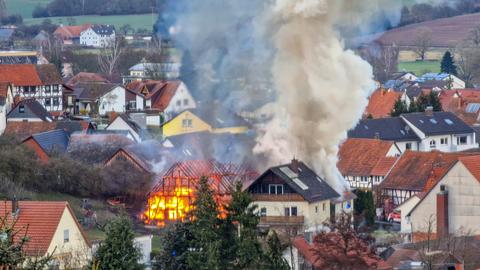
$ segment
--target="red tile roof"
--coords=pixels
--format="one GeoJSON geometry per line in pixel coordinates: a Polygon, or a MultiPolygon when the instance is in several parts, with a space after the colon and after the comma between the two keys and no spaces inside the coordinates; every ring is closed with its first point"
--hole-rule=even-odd
{"type": "Polygon", "coordinates": [[[72,86],[73,86],[79,83],[87,83],[96,82],[111,83],[108,80],[99,74],[95,73],[83,72],[79,72],[79,73],[72,77],[66,84],[72,86]]]}
{"type": "Polygon", "coordinates": [[[462,157],[459,158],[460,162],[462,162],[472,175],[480,182],[480,155],[476,155],[472,156],[462,157]]]}
{"type": "Polygon", "coordinates": [[[401,97],[402,93],[391,90],[378,89],[371,95],[369,99],[369,103],[364,114],[367,116],[371,115],[375,118],[380,118],[389,117],[391,112],[394,107],[395,102],[401,97]]]}
{"type": "Polygon", "coordinates": [[[159,81],[149,80],[144,82],[140,81],[136,81],[131,83],[127,85],[127,89],[128,89],[138,94],[142,94],[146,99],[151,99],[152,104],[151,107],[158,110],[163,111],[167,108],[171,100],[175,94],[182,82],[178,80],[170,81],[159,81]]]}
{"type": "Polygon", "coordinates": [[[43,122],[45,121],[37,122],[27,122],[13,121],[11,122],[7,122],[5,132],[5,134],[10,135],[14,135],[17,139],[22,140],[34,134],[48,131],[53,130],[57,127],[55,122],[43,122]]]}
{"type": "Polygon", "coordinates": [[[445,153],[437,151],[427,152],[406,151],[400,158],[380,186],[385,189],[393,189],[417,191],[419,192],[426,191],[438,182],[445,174],[457,161],[461,157],[474,155],[479,153],[471,152],[445,153]]]}
{"type": "MultiPolygon", "coordinates": [[[[74,218],[73,212],[70,208],[68,202],[38,201],[18,201],[20,210],[19,210],[17,223],[15,225],[15,229],[21,232],[14,238],[18,240],[26,233],[30,240],[27,244],[25,250],[28,256],[44,255],[47,252],[51,242],[65,209],[68,209],[74,218]]],[[[11,201],[0,201],[0,215],[4,216],[6,212],[11,219],[12,205],[11,201]]],[[[82,228],[77,224],[83,235],[82,228]]],[[[88,242],[83,234],[86,243],[88,242]]]]}
{"type": "Polygon", "coordinates": [[[394,144],[393,142],[373,139],[349,138],[341,145],[339,152],[339,160],[337,165],[343,176],[385,176],[397,159],[394,157],[387,157],[387,154],[394,144]]]}
{"type": "Polygon", "coordinates": [[[72,26],[61,26],[56,29],[54,33],[54,35],[55,35],[64,39],[68,39],[79,38],[81,33],[82,32],[86,30],[92,26],[92,24],[82,24],[84,25],[72,26]]]}
{"type": "Polygon", "coordinates": [[[43,85],[42,81],[40,78],[35,65],[29,64],[17,64],[13,65],[0,65],[0,81],[8,82],[12,83],[17,86],[39,86],[43,85]]]}

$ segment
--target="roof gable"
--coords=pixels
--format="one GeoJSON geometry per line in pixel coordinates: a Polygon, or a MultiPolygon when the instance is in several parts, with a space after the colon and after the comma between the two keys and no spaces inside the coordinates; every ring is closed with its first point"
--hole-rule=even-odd
{"type": "MultiPolygon", "coordinates": [[[[66,152],[68,146],[69,140],[69,136],[67,132],[63,130],[52,130],[54,131],[49,131],[32,135],[31,138],[36,141],[41,148],[48,154],[57,153],[62,153],[66,152]]],[[[25,139],[28,140],[29,138],[25,139]]]]}
{"type": "Polygon", "coordinates": [[[48,122],[52,122],[53,118],[51,114],[37,101],[34,99],[23,99],[8,113],[7,118],[38,118],[44,121],[48,122]],[[20,108],[23,108],[24,112],[21,112],[20,108]]]}

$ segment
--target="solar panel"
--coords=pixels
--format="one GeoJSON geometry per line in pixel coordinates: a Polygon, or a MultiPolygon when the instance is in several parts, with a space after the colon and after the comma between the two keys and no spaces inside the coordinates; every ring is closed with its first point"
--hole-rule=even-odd
{"type": "Polygon", "coordinates": [[[449,125],[453,125],[454,124],[452,120],[448,119],[443,120],[449,125]]]}
{"type": "Polygon", "coordinates": [[[402,135],[406,135],[405,134],[404,130],[400,130],[400,132],[402,135]]]}
{"type": "Polygon", "coordinates": [[[364,125],[364,127],[367,131],[369,129],[368,126],[364,125]]]}
{"type": "Polygon", "coordinates": [[[303,190],[307,190],[308,188],[309,187],[305,185],[299,178],[295,177],[296,178],[292,178],[292,181],[296,184],[303,190]]]}
{"type": "Polygon", "coordinates": [[[435,120],[437,119],[432,118],[430,119],[429,119],[431,123],[435,124],[439,123],[435,120]]]}
{"type": "Polygon", "coordinates": [[[477,113],[480,109],[480,103],[469,103],[466,108],[465,111],[465,112],[470,113],[477,113]]]}
{"type": "Polygon", "coordinates": [[[423,125],[424,121],[423,120],[419,120],[421,124],[422,123],[423,125]]]}
{"type": "Polygon", "coordinates": [[[291,179],[298,177],[299,176],[288,167],[286,165],[285,167],[281,167],[280,170],[281,171],[291,179]]]}

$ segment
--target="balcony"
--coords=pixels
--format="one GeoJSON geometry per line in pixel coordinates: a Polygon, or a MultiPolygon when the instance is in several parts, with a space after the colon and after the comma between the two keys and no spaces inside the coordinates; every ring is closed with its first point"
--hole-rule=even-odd
{"type": "Polygon", "coordinates": [[[296,202],[294,201],[302,202],[306,200],[300,195],[298,194],[252,194],[252,197],[253,201],[257,201],[278,202],[296,202]]]}
{"type": "Polygon", "coordinates": [[[302,226],[304,223],[304,216],[263,216],[265,217],[260,217],[260,225],[267,226],[302,226]]]}

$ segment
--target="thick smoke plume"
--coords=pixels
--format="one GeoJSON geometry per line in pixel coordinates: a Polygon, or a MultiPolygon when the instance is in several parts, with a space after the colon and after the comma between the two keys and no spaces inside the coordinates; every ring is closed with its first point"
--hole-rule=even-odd
{"type": "Polygon", "coordinates": [[[230,107],[248,104],[261,104],[275,99],[277,109],[274,117],[259,134],[254,151],[268,159],[269,166],[287,162],[295,155],[319,172],[339,191],[345,190],[347,186],[336,168],[338,146],[346,137],[346,131],[355,125],[366,106],[368,97],[375,87],[371,66],[352,51],[345,48],[348,40],[364,35],[375,33],[398,23],[403,2],[399,0],[223,0],[173,0],[166,5],[166,12],[158,19],[162,35],[172,34],[178,45],[190,51],[197,70],[194,91],[201,100],[221,100],[230,107]]]}

